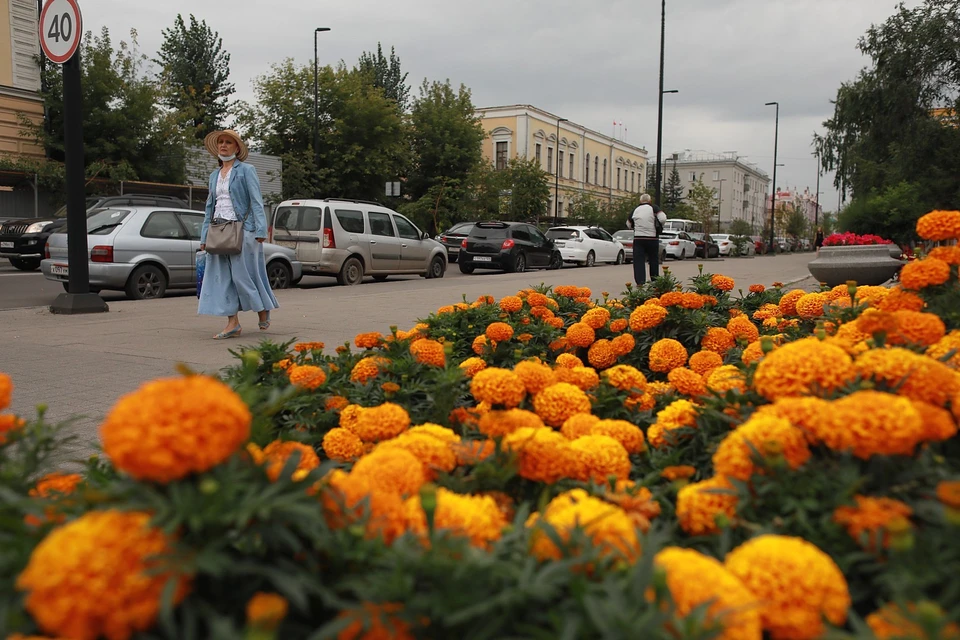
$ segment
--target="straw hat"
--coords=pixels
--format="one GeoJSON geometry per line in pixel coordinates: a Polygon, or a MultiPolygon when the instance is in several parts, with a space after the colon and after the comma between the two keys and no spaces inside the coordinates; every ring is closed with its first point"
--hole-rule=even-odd
{"type": "Polygon", "coordinates": [[[235,130],[218,130],[210,133],[205,137],[204,142],[205,147],[215,158],[219,156],[217,142],[220,136],[227,136],[233,139],[239,147],[236,154],[238,160],[243,161],[248,157],[248,150],[247,146],[235,130]]]}

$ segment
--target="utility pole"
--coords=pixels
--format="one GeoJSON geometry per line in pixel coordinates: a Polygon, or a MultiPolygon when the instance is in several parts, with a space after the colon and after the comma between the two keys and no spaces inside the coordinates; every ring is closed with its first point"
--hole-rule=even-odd
{"type": "Polygon", "coordinates": [[[776,106],[775,133],[774,168],[773,167],[771,206],[770,232],[769,237],[770,245],[770,250],[776,253],[775,232],[775,218],[776,196],[777,191],[776,180],[777,157],[778,143],[779,103],[777,101],[765,103],[765,106],[776,106]]]}

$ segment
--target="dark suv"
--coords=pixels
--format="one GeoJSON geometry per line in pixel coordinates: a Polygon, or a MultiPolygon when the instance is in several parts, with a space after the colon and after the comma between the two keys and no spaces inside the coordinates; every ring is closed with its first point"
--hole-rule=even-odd
{"type": "MultiPolygon", "coordinates": [[[[66,231],[66,205],[49,217],[9,219],[0,224],[0,258],[7,258],[15,268],[25,271],[33,271],[38,269],[43,258],[45,245],[50,234],[57,231],[66,231]]],[[[124,206],[158,206],[182,209],[188,208],[186,202],[179,198],[170,196],[129,194],[120,196],[99,196],[86,198],[86,212],[96,208],[124,206]]]]}
{"type": "Polygon", "coordinates": [[[477,268],[501,270],[511,272],[522,272],[530,268],[560,269],[562,262],[562,258],[559,250],[555,248],[554,243],[533,225],[515,222],[491,222],[477,222],[466,238],[462,240],[458,261],[461,273],[470,274],[477,268]]]}

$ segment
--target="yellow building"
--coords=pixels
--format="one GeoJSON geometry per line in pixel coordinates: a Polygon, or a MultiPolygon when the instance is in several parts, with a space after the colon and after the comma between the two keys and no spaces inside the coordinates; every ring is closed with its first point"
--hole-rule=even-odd
{"type": "Polygon", "coordinates": [[[22,114],[38,124],[43,118],[43,106],[38,94],[40,87],[40,71],[36,61],[40,55],[37,16],[37,0],[0,0],[0,154],[6,154],[44,157],[43,149],[20,134],[24,131],[17,114],[22,114]]]}
{"type": "Polygon", "coordinates": [[[504,168],[510,159],[518,157],[537,161],[552,177],[551,200],[546,215],[566,216],[566,205],[579,194],[588,194],[607,201],[644,192],[647,161],[647,150],[592,130],[530,105],[511,105],[482,108],[476,111],[486,134],[483,144],[483,157],[497,168],[504,168]],[[553,200],[555,190],[560,206],[553,200]]]}

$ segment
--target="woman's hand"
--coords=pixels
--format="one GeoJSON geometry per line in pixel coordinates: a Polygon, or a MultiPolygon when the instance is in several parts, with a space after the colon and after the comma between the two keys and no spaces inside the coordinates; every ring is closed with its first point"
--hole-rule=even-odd
{"type": "Polygon", "coordinates": [[[256,240],[257,242],[262,244],[265,240],[265,238],[256,238],[256,240]]]}
{"type": "Polygon", "coordinates": [[[199,249],[200,247],[200,251],[205,251],[205,243],[201,243],[199,249]]]}

